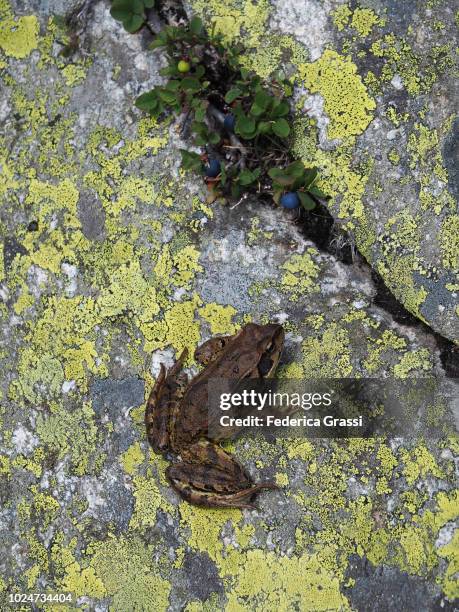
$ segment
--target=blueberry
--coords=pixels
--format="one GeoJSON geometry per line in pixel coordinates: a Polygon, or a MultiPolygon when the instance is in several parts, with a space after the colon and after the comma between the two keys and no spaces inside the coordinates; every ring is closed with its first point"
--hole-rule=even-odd
{"type": "Polygon", "coordinates": [[[284,194],[283,194],[281,198],[280,199],[280,204],[284,207],[288,209],[293,209],[298,207],[300,203],[300,201],[296,192],[288,192],[284,194]]]}
{"type": "Polygon", "coordinates": [[[214,178],[218,176],[220,174],[221,170],[221,165],[219,160],[214,158],[210,158],[209,161],[208,165],[205,165],[204,168],[205,176],[210,178],[214,178]]]}
{"type": "Polygon", "coordinates": [[[234,132],[235,123],[235,119],[234,115],[228,113],[225,117],[224,122],[223,124],[225,129],[229,132],[234,132]]]}

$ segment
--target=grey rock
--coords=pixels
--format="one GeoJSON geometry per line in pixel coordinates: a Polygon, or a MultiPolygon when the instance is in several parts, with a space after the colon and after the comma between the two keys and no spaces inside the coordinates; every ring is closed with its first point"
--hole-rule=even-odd
{"type": "Polygon", "coordinates": [[[91,388],[91,393],[93,400],[93,406],[95,411],[98,415],[102,415],[105,410],[114,421],[121,410],[141,405],[144,400],[144,382],[135,378],[129,378],[124,380],[96,379],[91,388]]]}
{"type": "Polygon", "coordinates": [[[383,566],[374,568],[366,559],[362,559],[352,554],[347,572],[347,576],[355,579],[355,585],[345,591],[353,607],[360,612],[390,612],[395,609],[402,610],[406,612],[436,612],[440,610],[453,611],[455,606],[440,597],[438,590],[418,577],[410,575],[395,568],[383,566]]]}

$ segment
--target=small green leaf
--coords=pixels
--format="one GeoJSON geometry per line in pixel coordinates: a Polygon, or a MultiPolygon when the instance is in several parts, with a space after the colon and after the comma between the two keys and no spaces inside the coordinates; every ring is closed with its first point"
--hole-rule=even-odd
{"type": "Polygon", "coordinates": [[[169,80],[165,87],[167,90],[177,92],[180,86],[180,81],[176,80],[169,80]]]}
{"type": "Polygon", "coordinates": [[[250,114],[251,114],[257,117],[261,116],[265,111],[254,103],[251,107],[250,110],[250,114]]]}
{"type": "Polygon", "coordinates": [[[130,33],[134,33],[139,30],[142,25],[143,25],[145,21],[143,15],[133,14],[128,18],[123,21],[123,27],[130,33]]]}
{"type": "Polygon", "coordinates": [[[276,104],[271,112],[271,116],[273,119],[286,116],[289,113],[290,109],[289,104],[285,101],[281,101],[277,104],[276,104]]]}
{"type": "Polygon", "coordinates": [[[283,193],[283,190],[279,189],[275,189],[273,195],[273,199],[277,205],[278,204],[283,193]]]}
{"type": "Polygon", "coordinates": [[[195,133],[198,134],[204,138],[208,138],[208,130],[206,124],[202,122],[196,120],[191,123],[190,129],[195,133]]]}
{"type": "Polygon", "coordinates": [[[311,186],[316,178],[318,174],[318,172],[317,168],[313,168],[305,171],[304,176],[304,186],[307,187],[311,186]]]}
{"type": "Polygon", "coordinates": [[[276,168],[273,168],[268,171],[268,175],[272,178],[274,183],[278,185],[285,186],[290,186],[295,182],[295,178],[287,174],[285,170],[281,170],[276,168]]]}
{"type": "Polygon", "coordinates": [[[195,119],[200,122],[203,122],[205,118],[206,114],[206,106],[204,103],[200,103],[200,105],[196,108],[195,115],[195,119]]]}
{"type": "Polygon", "coordinates": [[[220,181],[220,183],[223,187],[226,183],[227,177],[226,169],[224,164],[221,164],[220,181]]]}
{"type": "Polygon", "coordinates": [[[181,87],[186,90],[196,92],[200,90],[201,88],[201,84],[198,79],[191,77],[186,77],[182,79],[181,83],[181,87]]]}
{"type": "Polygon", "coordinates": [[[182,157],[182,167],[187,170],[191,169],[192,170],[198,171],[198,170],[202,171],[202,161],[200,155],[194,152],[188,151],[184,149],[179,149],[182,157]]]}
{"type": "Polygon", "coordinates": [[[240,172],[238,179],[240,185],[245,186],[249,185],[255,181],[259,174],[259,168],[257,173],[256,171],[253,172],[247,169],[245,169],[240,172]]]}
{"type": "Polygon", "coordinates": [[[259,124],[258,122],[257,129],[258,133],[263,134],[269,133],[271,130],[272,125],[270,122],[262,121],[259,124]]]}
{"type": "Polygon", "coordinates": [[[198,146],[205,146],[207,143],[207,138],[205,138],[202,136],[198,134],[199,135],[196,135],[194,139],[194,143],[198,146]]]}
{"type": "Polygon", "coordinates": [[[162,33],[164,32],[160,32],[159,34],[153,41],[150,45],[150,49],[155,49],[167,45],[167,37],[162,33]]]}
{"type": "Polygon", "coordinates": [[[265,111],[271,103],[272,97],[264,91],[262,90],[261,90],[256,93],[254,100],[254,104],[258,107],[265,111]]]}
{"type": "MultiPolygon", "coordinates": [[[[132,14],[136,13],[139,14],[143,14],[144,7],[144,3],[140,0],[113,0],[110,13],[111,12],[112,16],[119,11],[124,11],[127,13],[132,14]]],[[[118,17],[113,17],[116,19],[118,17]]]]}
{"type": "Polygon", "coordinates": [[[302,205],[305,210],[311,210],[315,208],[316,204],[312,198],[306,193],[301,191],[297,191],[297,194],[300,200],[302,205]]]}
{"type": "Polygon", "coordinates": [[[135,106],[141,110],[149,112],[153,111],[157,108],[158,104],[158,95],[156,89],[155,89],[141,95],[137,98],[135,102],[135,106]]]}
{"type": "Polygon", "coordinates": [[[210,143],[215,145],[220,142],[220,135],[216,132],[211,132],[209,135],[209,141],[210,143]]]}
{"type": "Polygon", "coordinates": [[[190,24],[190,30],[193,34],[198,35],[202,33],[203,29],[203,23],[202,21],[199,17],[195,16],[191,19],[190,24]]]}
{"type": "Polygon", "coordinates": [[[284,176],[285,172],[282,170],[278,168],[271,168],[268,172],[268,174],[271,178],[275,180],[279,177],[280,177],[284,176]]]}
{"type": "Polygon", "coordinates": [[[308,189],[308,192],[312,194],[313,196],[324,199],[328,199],[329,198],[322,190],[315,186],[313,186],[308,189]]]}
{"type": "Polygon", "coordinates": [[[282,118],[279,118],[273,125],[273,132],[278,136],[282,138],[287,138],[290,132],[290,127],[286,120],[282,118]]]}
{"type": "Polygon", "coordinates": [[[293,162],[286,167],[285,170],[288,174],[295,177],[296,178],[303,177],[305,169],[303,162],[300,160],[296,160],[298,161],[293,162]]]}
{"type": "Polygon", "coordinates": [[[231,195],[233,199],[235,199],[239,197],[242,191],[241,187],[237,182],[233,182],[231,189],[231,195]]]}
{"type": "Polygon", "coordinates": [[[110,13],[113,18],[118,21],[123,21],[129,17],[132,14],[130,10],[125,8],[117,8],[114,6],[111,7],[110,13]]]}
{"type": "Polygon", "coordinates": [[[250,73],[248,69],[244,68],[241,68],[240,71],[242,79],[245,80],[247,79],[250,73]]]}
{"type": "Polygon", "coordinates": [[[162,76],[176,76],[180,74],[177,69],[176,66],[170,65],[165,67],[164,67],[159,70],[159,74],[162,76]]]}
{"type": "Polygon", "coordinates": [[[251,138],[253,133],[254,136],[256,132],[256,124],[254,120],[242,114],[237,118],[235,126],[235,132],[246,138],[251,138]]]}
{"type": "Polygon", "coordinates": [[[160,99],[168,104],[173,104],[173,103],[178,101],[176,93],[169,91],[166,89],[160,89],[158,92],[160,99]]]}
{"type": "Polygon", "coordinates": [[[226,93],[225,98],[226,103],[230,104],[243,93],[242,92],[239,88],[232,88],[226,93]]]}

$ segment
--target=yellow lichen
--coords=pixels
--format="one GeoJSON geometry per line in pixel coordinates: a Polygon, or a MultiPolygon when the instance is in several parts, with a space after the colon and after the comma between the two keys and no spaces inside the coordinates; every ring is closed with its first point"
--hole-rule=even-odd
{"type": "Polygon", "coordinates": [[[319,290],[314,281],[318,277],[320,269],[313,257],[318,255],[318,251],[314,248],[309,248],[301,255],[295,254],[280,267],[287,272],[282,277],[280,282],[283,290],[289,293],[293,299],[297,299],[306,293],[315,292],[319,290]]]}
{"type": "Polygon", "coordinates": [[[232,320],[237,312],[231,305],[224,306],[216,303],[208,303],[197,312],[209,323],[211,334],[232,334],[236,331],[236,327],[232,320]]]}
{"type": "Polygon", "coordinates": [[[368,36],[371,32],[374,26],[380,22],[379,18],[377,16],[371,9],[363,8],[357,8],[354,12],[352,16],[351,27],[358,31],[360,36],[364,37],[368,36]]]}
{"type": "Polygon", "coordinates": [[[328,128],[328,135],[329,139],[342,138],[359,135],[365,130],[372,119],[372,112],[376,107],[375,101],[369,97],[361,78],[357,73],[357,67],[350,59],[341,56],[335,51],[327,49],[316,62],[300,66],[300,73],[303,77],[306,86],[313,93],[320,93],[324,99],[324,109],[330,119],[330,124],[328,128]]]}
{"type": "Polygon", "coordinates": [[[38,45],[39,23],[37,17],[32,15],[28,16],[19,17],[15,19],[6,12],[3,4],[0,8],[0,48],[4,51],[6,55],[19,59],[27,57],[38,45]]]}
{"type": "Polygon", "coordinates": [[[443,257],[443,265],[456,271],[459,270],[459,215],[452,215],[445,218],[442,225],[440,236],[440,241],[443,257]]]}

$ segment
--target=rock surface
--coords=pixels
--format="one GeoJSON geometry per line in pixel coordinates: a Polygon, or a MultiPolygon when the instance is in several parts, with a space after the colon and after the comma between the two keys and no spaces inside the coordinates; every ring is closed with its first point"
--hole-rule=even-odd
{"type": "MultiPolygon", "coordinates": [[[[0,272],[2,363],[0,482],[0,593],[1,609],[17,609],[8,596],[15,593],[72,593],[73,603],[65,609],[118,610],[369,609],[376,599],[384,610],[392,603],[387,585],[393,581],[396,592],[420,592],[425,610],[448,609],[457,593],[455,560],[458,493],[455,487],[456,440],[447,429],[441,439],[267,440],[242,435],[229,446],[257,481],[274,477],[282,490],[260,495],[258,511],[198,509],[180,501],[163,476],[167,463],[148,449],[143,424],[144,401],[163,362],[169,365],[185,346],[191,350],[213,334],[232,333],[248,320],[283,322],[288,334],[279,374],[285,377],[393,377],[444,376],[440,350],[428,327],[403,325],[375,303],[377,292],[369,268],[361,262],[348,267],[306,240],[287,214],[254,201],[233,208],[207,204],[199,181],[179,171],[180,126],[169,119],[159,124],[137,113],[133,98],[157,82],[162,56],[147,51],[144,37],[128,35],[110,18],[106,2],[94,3],[83,46],[67,58],[60,53],[65,32],[44,13],[33,17],[35,3],[18,2],[12,10],[4,0],[0,4],[0,68],[2,72],[0,180],[2,252],[0,272]]],[[[370,94],[351,141],[318,150],[329,173],[327,186],[338,185],[343,196],[354,186],[352,206],[364,201],[364,187],[377,179],[363,178],[351,167],[352,151],[374,150],[367,128],[372,98],[370,94]]],[[[206,2],[206,9],[226,15],[226,32],[241,31],[249,44],[256,46],[271,11],[272,25],[284,32],[295,3],[271,10],[267,2],[220,5],[206,2]]],[[[354,70],[326,49],[335,36],[329,12],[339,4],[309,2],[320,42],[310,51],[313,62],[326,55],[344,69],[354,70]]],[[[280,44],[288,45],[305,79],[313,67],[301,50],[315,41],[306,27],[298,43],[286,37],[258,49],[258,66],[272,66],[280,44]]],[[[443,400],[429,408],[434,421],[449,408],[443,400]]],[[[298,140],[306,158],[314,150],[310,141],[298,140]]],[[[326,118],[319,100],[318,132],[326,118]]],[[[405,188],[415,189],[410,173],[405,188]]],[[[455,150],[450,136],[445,151],[455,150]]],[[[355,74],[352,83],[362,93],[355,74]]]]}
{"type": "Polygon", "coordinates": [[[244,60],[264,77],[280,67],[294,76],[297,89],[299,117],[296,133],[296,150],[305,163],[322,168],[322,189],[332,197],[328,207],[338,223],[351,234],[358,248],[405,308],[450,340],[459,341],[459,290],[458,137],[456,103],[458,97],[457,60],[458,13],[453,2],[421,1],[408,3],[376,0],[347,4],[334,0],[275,0],[271,2],[227,2],[194,0],[193,7],[231,41],[241,38],[251,52],[244,60]],[[253,11],[256,17],[249,23],[253,11]]]}

